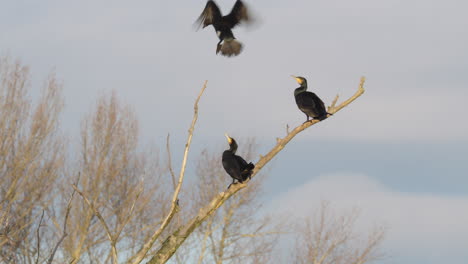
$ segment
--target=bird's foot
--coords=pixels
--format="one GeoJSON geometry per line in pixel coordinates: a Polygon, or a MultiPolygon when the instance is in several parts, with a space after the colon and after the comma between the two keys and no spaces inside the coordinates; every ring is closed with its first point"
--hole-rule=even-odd
{"type": "Polygon", "coordinates": [[[238,180],[237,182],[233,180],[234,181],[230,184],[229,185],[227,188],[228,189],[232,186],[230,185],[234,185],[240,182],[238,180]]]}

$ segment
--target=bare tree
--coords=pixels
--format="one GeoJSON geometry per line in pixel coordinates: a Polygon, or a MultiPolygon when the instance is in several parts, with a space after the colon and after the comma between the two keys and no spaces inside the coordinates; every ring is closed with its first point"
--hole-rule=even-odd
{"type": "MultiPolygon", "coordinates": [[[[219,263],[263,263],[269,261],[277,230],[270,219],[252,213],[261,205],[256,201],[262,184],[260,174],[252,181],[234,185],[227,190],[225,185],[226,175],[221,168],[218,154],[204,154],[199,161],[198,178],[193,197],[194,203],[180,203],[180,197],[187,197],[188,191],[181,195],[189,152],[198,116],[198,104],[206,88],[206,81],[195,102],[193,119],[190,125],[178,178],[170,165],[166,170],[160,165],[157,153],[141,149],[138,139],[138,122],[132,110],[119,103],[115,94],[103,96],[98,102],[95,110],[84,119],[81,130],[81,144],[77,155],[71,155],[75,161],[66,160],[64,140],[58,132],[59,114],[62,108],[61,86],[52,74],[45,83],[43,93],[37,104],[33,105],[28,95],[29,79],[28,69],[18,63],[11,63],[8,57],[0,59],[0,262],[11,263],[116,263],[126,259],[128,263],[136,264],[146,260],[150,263],[166,263],[195,230],[197,235],[191,238],[194,242],[183,249],[191,256],[178,259],[183,262],[193,256],[200,263],[212,262],[219,263]]],[[[320,121],[312,120],[296,127],[283,138],[278,138],[275,146],[257,161],[252,178],[298,134],[320,121]]],[[[333,115],[363,94],[364,77],[357,92],[349,99],[337,106],[338,96],[327,111],[333,115]]],[[[246,143],[246,156],[251,158],[254,152],[253,144],[246,143]]]]}
{"type": "MultiPolygon", "coordinates": [[[[190,263],[268,263],[273,247],[280,232],[278,225],[268,215],[261,215],[257,213],[261,208],[262,204],[259,200],[265,175],[259,175],[256,180],[234,197],[226,202],[215,214],[206,220],[197,230],[187,246],[191,249],[190,263]]],[[[229,177],[221,166],[221,150],[213,153],[204,150],[198,159],[196,172],[197,176],[195,186],[198,188],[192,188],[192,213],[215,197],[218,190],[225,188],[230,181],[229,177]]],[[[253,159],[256,154],[256,144],[252,138],[241,144],[242,148],[241,155],[248,160],[253,159]]]]}
{"type": "MultiPolygon", "coordinates": [[[[174,232],[164,240],[159,250],[152,257],[148,263],[152,264],[159,263],[165,263],[170,259],[180,246],[196,228],[202,224],[207,218],[212,216],[224,203],[240,190],[246,188],[248,181],[241,184],[237,184],[225,191],[219,193],[209,202],[205,206],[201,207],[197,213],[186,223],[182,225],[174,232]]],[[[320,120],[311,120],[300,125],[291,131],[287,128],[287,135],[283,138],[277,138],[277,144],[266,155],[261,157],[257,163],[252,175],[252,178],[274,157],[299,133],[313,125],[317,124],[320,120]]],[[[328,109],[328,113],[334,114],[348,105],[364,93],[363,85],[366,80],[362,76],[358,90],[354,95],[337,106],[336,104],[339,98],[337,95],[328,109]]],[[[141,262],[146,254],[153,244],[150,241],[144,245],[146,249],[139,250],[139,258],[133,259],[131,263],[135,264],[141,262]]],[[[191,128],[189,131],[189,140],[187,144],[189,146],[192,137],[194,121],[198,115],[198,103],[201,93],[194,106],[195,112],[191,128]]],[[[173,199],[173,208],[176,201],[173,199]]],[[[167,219],[172,218],[172,216],[165,218],[167,219]]],[[[202,91],[204,91],[206,83],[202,91]]],[[[163,225],[160,229],[164,229],[163,225]]]]}
{"type": "Polygon", "coordinates": [[[77,167],[80,178],[79,184],[73,186],[74,190],[80,195],[82,199],[75,199],[72,205],[74,209],[70,212],[69,221],[69,233],[64,242],[64,257],[71,259],[71,263],[77,263],[84,257],[86,263],[102,261],[116,263],[121,259],[132,254],[134,249],[146,238],[145,231],[154,227],[166,210],[165,206],[166,192],[159,190],[166,184],[162,181],[157,157],[146,152],[138,150],[138,124],[132,111],[127,107],[122,107],[114,93],[110,96],[104,96],[99,100],[95,111],[85,119],[82,126],[81,137],[82,148],[77,167]]]}
{"type": "Polygon", "coordinates": [[[380,247],[384,237],[385,231],[385,227],[376,227],[370,231],[366,238],[363,234],[356,231],[356,221],[359,215],[358,211],[354,209],[349,212],[338,215],[332,211],[328,202],[322,202],[321,207],[315,215],[304,219],[296,225],[296,243],[292,255],[292,263],[323,264],[357,264],[370,263],[383,257],[383,255],[380,251],[380,247]]]}
{"type": "Polygon", "coordinates": [[[41,254],[41,248],[48,245],[41,243],[44,223],[47,217],[44,213],[51,210],[55,192],[53,191],[59,176],[62,172],[64,160],[64,151],[62,138],[58,133],[59,115],[63,105],[61,93],[62,88],[52,73],[46,80],[38,103],[34,106],[28,95],[29,85],[29,69],[18,62],[13,63],[9,57],[0,57],[0,64],[0,208],[0,261],[10,263],[37,263],[47,256],[41,254]]]}

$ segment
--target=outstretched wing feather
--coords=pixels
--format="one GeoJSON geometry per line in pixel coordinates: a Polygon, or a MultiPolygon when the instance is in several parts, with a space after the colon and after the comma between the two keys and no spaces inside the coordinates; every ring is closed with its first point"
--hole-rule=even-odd
{"type": "Polygon", "coordinates": [[[221,18],[221,14],[220,10],[216,4],[215,2],[210,0],[211,1],[208,1],[204,9],[201,14],[198,18],[195,23],[198,29],[201,27],[205,27],[209,25],[213,24],[213,22],[218,20],[221,18]]]}
{"type": "Polygon", "coordinates": [[[249,20],[249,16],[248,11],[246,6],[241,0],[237,0],[231,11],[226,17],[227,23],[228,23],[230,28],[232,28],[242,22],[248,22],[249,20]]]}

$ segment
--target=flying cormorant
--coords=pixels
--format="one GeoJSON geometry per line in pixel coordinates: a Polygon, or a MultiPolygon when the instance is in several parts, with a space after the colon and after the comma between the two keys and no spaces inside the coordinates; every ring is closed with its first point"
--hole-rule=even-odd
{"type": "Polygon", "coordinates": [[[240,23],[249,21],[249,17],[246,6],[241,0],[237,0],[229,14],[225,16],[222,15],[220,10],[214,1],[210,0],[207,3],[203,11],[195,23],[198,25],[198,29],[202,26],[204,28],[209,25],[213,25],[214,28],[220,40],[217,45],[216,52],[217,55],[220,51],[222,55],[230,57],[238,55],[242,49],[242,44],[236,40],[231,29],[240,23]]]}
{"type": "Polygon", "coordinates": [[[296,88],[294,92],[296,103],[298,107],[302,112],[306,114],[307,118],[306,122],[309,121],[309,116],[313,119],[323,120],[326,119],[328,114],[326,110],[324,102],[318,97],[315,93],[307,91],[307,80],[303,77],[296,76],[292,76],[300,85],[300,87],[296,88]]]}
{"type": "Polygon", "coordinates": [[[237,150],[238,146],[234,139],[225,134],[227,140],[230,147],[229,149],[224,151],[222,157],[222,164],[227,173],[233,178],[233,182],[228,186],[228,188],[233,184],[234,184],[236,180],[241,183],[251,177],[253,168],[256,166],[252,163],[248,163],[241,157],[235,154],[237,150]]]}

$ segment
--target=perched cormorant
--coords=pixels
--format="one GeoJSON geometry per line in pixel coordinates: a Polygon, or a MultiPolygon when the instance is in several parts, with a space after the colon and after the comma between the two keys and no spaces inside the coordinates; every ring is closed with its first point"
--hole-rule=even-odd
{"type": "Polygon", "coordinates": [[[238,146],[234,139],[225,134],[225,135],[230,146],[229,150],[224,150],[222,157],[222,164],[227,173],[233,178],[233,182],[228,186],[228,188],[233,184],[234,184],[236,180],[241,183],[251,177],[253,168],[256,166],[252,163],[248,163],[241,157],[235,154],[237,150],[238,146]]]}
{"type": "Polygon", "coordinates": [[[249,17],[246,6],[241,0],[237,0],[229,14],[225,16],[222,15],[220,10],[214,1],[209,0],[206,5],[203,11],[197,20],[198,28],[202,26],[204,28],[209,25],[213,25],[214,28],[220,40],[217,45],[216,52],[217,55],[220,51],[222,55],[230,57],[238,55],[242,49],[242,44],[236,40],[231,29],[240,23],[249,21],[249,17]]]}
{"type": "Polygon", "coordinates": [[[325,106],[323,102],[315,93],[307,91],[307,81],[304,77],[292,76],[300,85],[300,87],[296,88],[294,92],[296,103],[298,107],[302,112],[306,114],[307,118],[306,122],[309,121],[309,116],[313,119],[323,120],[327,118],[327,112],[325,106]]]}

